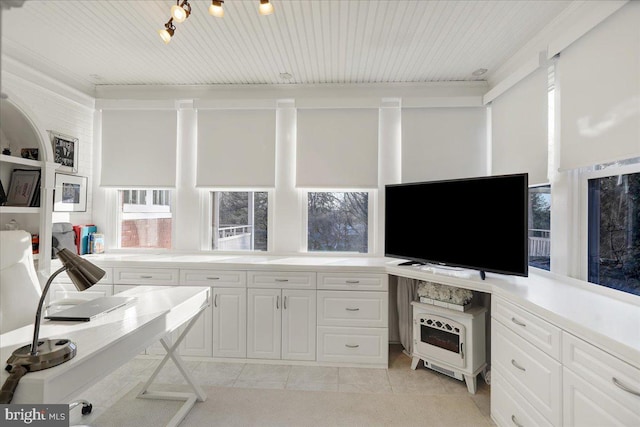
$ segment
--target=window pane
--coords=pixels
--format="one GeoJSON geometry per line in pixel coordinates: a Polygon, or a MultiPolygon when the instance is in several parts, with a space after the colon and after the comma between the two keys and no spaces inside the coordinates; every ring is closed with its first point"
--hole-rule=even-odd
{"type": "Polygon", "coordinates": [[[550,270],[550,239],[551,189],[550,185],[529,188],[529,256],[529,265],[535,267],[547,270],[550,270]]]}
{"type": "Polygon", "coordinates": [[[120,238],[119,247],[124,248],[161,248],[170,249],[172,245],[172,215],[170,205],[170,190],[120,190],[119,194],[120,198],[120,238]],[[157,198],[161,199],[165,204],[156,203],[157,198]]]}
{"type": "Polygon", "coordinates": [[[212,210],[213,214],[212,223],[212,250],[243,250],[266,251],[268,235],[267,225],[268,221],[268,192],[212,192],[212,210]]]}
{"type": "Polygon", "coordinates": [[[629,174],[588,180],[588,249],[589,257],[588,264],[588,281],[633,294],[640,295],[640,173],[629,174]]]}
{"type": "Polygon", "coordinates": [[[369,194],[365,192],[308,192],[308,251],[349,252],[368,253],[368,200],[369,194]]]}

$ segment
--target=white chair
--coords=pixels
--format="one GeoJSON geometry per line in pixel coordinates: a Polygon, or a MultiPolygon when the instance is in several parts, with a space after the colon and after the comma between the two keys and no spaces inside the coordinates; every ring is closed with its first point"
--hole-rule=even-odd
{"type": "MultiPolygon", "coordinates": [[[[31,235],[27,232],[22,230],[1,230],[0,235],[0,334],[34,323],[37,308],[42,291],[33,262],[31,235]]],[[[88,401],[80,400],[70,404],[70,410],[82,404],[82,414],[87,414],[91,412],[92,406],[88,401]]],[[[70,299],[54,303],[64,305],[78,303],[70,299]]]]}

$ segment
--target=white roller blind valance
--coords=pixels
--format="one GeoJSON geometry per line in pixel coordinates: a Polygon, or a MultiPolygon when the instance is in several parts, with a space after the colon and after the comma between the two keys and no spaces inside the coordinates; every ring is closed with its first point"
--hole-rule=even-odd
{"type": "Polygon", "coordinates": [[[623,7],[562,52],[558,61],[557,75],[560,91],[560,170],[567,170],[640,156],[640,2],[630,2],[623,7]]]}
{"type": "Polygon", "coordinates": [[[125,188],[138,188],[147,187],[170,188],[175,187],[176,183],[177,135],[177,110],[102,110],[102,121],[101,186],[125,188]]]}
{"type": "Polygon", "coordinates": [[[459,178],[486,175],[486,107],[455,108],[402,108],[402,162],[401,167],[402,183],[459,178]]]}
{"type": "Polygon", "coordinates": [[[253,110],[237,109],[239,110],[198,110],[198,136],[196,185],[203,187],[251,187],[255,188],[275,186],[275,160],[276,114],[275,109],[253,110]]]}
{"type": "Polygon", "coordinates": [[[539,68],[506,92],[501,95],[492,102],[491,120],[492,148],[492,174],[496,175],[528,172],[530,185],[540,184],[548,182],[547,174],[548,156],[548,73],[546,68],[539,68]]]}
{"type": "Polygon", "coordinates": [[[378,122],[379,110],[372,108],[346,108],[344,109],[298,109],[297,115],[296,186],[301,188],[378,188],[378,122]]]}

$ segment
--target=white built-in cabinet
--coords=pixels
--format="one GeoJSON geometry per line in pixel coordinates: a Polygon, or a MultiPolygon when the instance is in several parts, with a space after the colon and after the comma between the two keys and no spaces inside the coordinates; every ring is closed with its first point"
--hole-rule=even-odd
{"type": "Polygon", "coordinates": [[[563,426],[570,427],[633,426],[640,425],[640,369],[631,365],[571,334],[561,328],[502,298],[494,295],[492,299],[492,368],[491,415],[498,426],[563,426]]]}
{"type": "Polygon", "coordinates": [[[213,343],[213,357],[239,358],[245,358],[247,354],[247,291],[245,288],[212,288],[213,301],[213,305],[212,309],[213,313],[213,343]]]}
{"type": "Polygon", "coordinates": [[[294,360],[312,361],[316,359],[316,276],[313,272],[248,272],[247,345],[247,358],[294,360]]]}

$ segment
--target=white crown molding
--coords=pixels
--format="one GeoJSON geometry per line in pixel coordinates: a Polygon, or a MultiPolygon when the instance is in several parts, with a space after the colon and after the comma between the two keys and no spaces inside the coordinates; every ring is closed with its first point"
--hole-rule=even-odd
{"type": "Polygon", "coordinates": [[[505,80],[513,79],[513,76],[522,73],[522,68],[527,66],[534,57],[538,57],[540,52],[544,52],[547,58],[553,58],[560,50],[565,48],[626,4],[629,0],[575,0],[557,17],[538,33],[524,46],[496,70],[490,72],[487,79],[492,90],[505,80]]]}
{"type": "Polygon", "coordinates": [[[59,81],[12,58],[2,54],[2,72],[5,76],[31,84],[32,86],[36,86],[75,103],[86,108],[93,109],[95,104],[95,98],[68,85],[59,81]]]}

